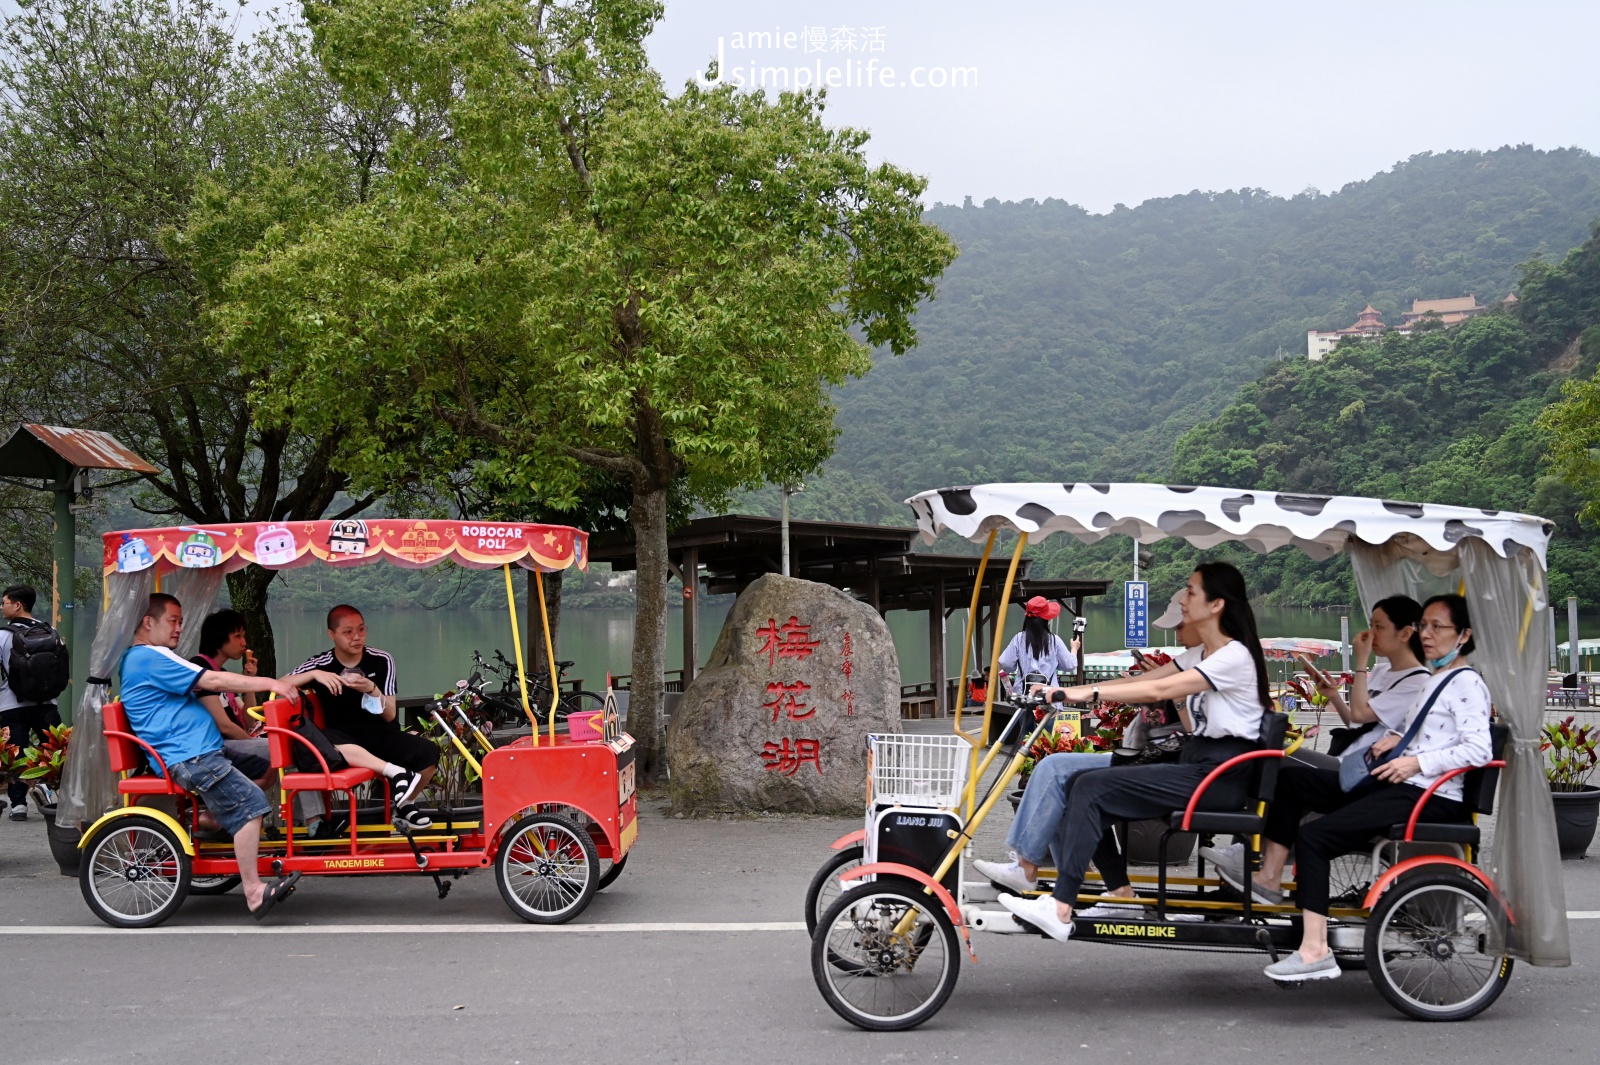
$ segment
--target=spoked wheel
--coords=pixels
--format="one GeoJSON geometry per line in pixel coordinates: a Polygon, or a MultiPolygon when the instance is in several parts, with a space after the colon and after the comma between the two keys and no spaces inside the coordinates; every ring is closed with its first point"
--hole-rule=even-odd
{"type": "Polygon", "coordinates": [[[864,856],[862,847],[858,845],[840,850],[832,855],[814,875],[805,895],[805,917],[808,935],[814,935],[822,915],[847,889],[839,878],[840,874],[861,864],[864,856]]]}
{"type": "Polygon", "coordinates": [[[1365,946],[1368,973],[1380,993],[1399,1011],[1414,1019],[1436,1021],[1465,1020],[1484,1010],[1498,998],[1508,982],[1514,965],[1511,958],[1487,953],[1493,922],[1499,908],[1479,882],[1447,872],[1422,872],[1401,880],[1390,888],[1375,907],[1367,926],[1365,946]]]}
{"type": "Polygon", "coordinates": [[[625,854],[620,860],[614,862],[608,859],[601,860],[602,871],[599,877],[596,890],[602,890],[610,886],[621,875],[629,856],[625,854]]]}
{"type": "MultiPolygon", "coordinates": [[[[599,876],[596,890],[603,890],[610,886],[621,874],[627,862],[628,855],[625,854],[620,861],[613,861],[610,857],[598,857],[599,876]]],[[[591,820],[586,820],[584,826],[598,855],[599,849],[607,844],[604,829],[597,823],[591,820]]]]}
{"type": "Polygon", "coordinates": [[[87,846],[80,867],[80,887],[86,902],[97,917],[113,927],[140,928],[155,926],[170,917],[181,905],[190,889],[190,860],[175,835],[166,825],[152,817],[133,815],[114,822],[101,829],[87,846]]]}
{"type": "Polygon", "coordinates": [[[218,875],[214,874],[205,876],[191,876],[189,894],[197,896],[209,896],[222,895],[231,891],[242,882],[240,877],[236,875],[218,875]]]}
{"type": "MultiPolygon", "coordinates": [[[[1374,867],[1371,852],[1356,852],[1335,857],[1330,864],[1329,889],[1331,904],[1336,907],[1361,909],[1366,895],[1374,880],[1374,867]]],[[[1346,971],[1360,971],[1366,968],[1365,944],[1356,940],[1352,930],[1348,947],[1334,945],[1333,953],[1340,968],[1346,971]]],[[[1390,864],[1387,857],[1379,857],[1377,869],[1380,875],[1390,864]]],[[[1350,920],[1338,920],[1337,925],[1360,924],[1350,920]]],[[[1330,940],[1339,939],[1330,928],[1330,940]]]]}
{"type": "Polygon", "coordinates": [[[900,1031],[918,1026],[939,1011],[953,990],[959,974],[960,950],[956,930],[937,900],[913,883],[886,878],[845,891],[822,915],[812,941],[812,969],[817,986],[832,1010],[859,1028],[875,1031],[900,1031]]]}
{"type": "Polygon", "coordinates": [[[567,818],[552,814],[534,814],[520,820],[506,833],[495,859],[496,880],[504,900],[518,916],[531,923],[556,924],[571,920],[586,908],[598,887],[600,876],[597,854],[588,834],[567,818]]]}

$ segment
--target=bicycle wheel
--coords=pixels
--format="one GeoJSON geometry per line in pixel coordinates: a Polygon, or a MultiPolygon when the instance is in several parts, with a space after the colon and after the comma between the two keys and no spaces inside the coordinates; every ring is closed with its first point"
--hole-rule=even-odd
{"type": "Polygon", "coordinates": [[[213,896],[227,894],[241,883],[241,878],[237,875],[213,875],[203,876],[191,876],[189,894],[197,896],[213,896]]]}
{"type": "Polygon", "coordinates": [[[600,877],[598,857],[589,835],[568,819],[554,814],[534,814],[520,820],[505,834],[495,858],[495,879],[504,900],[517,916],[532,923],[557,924],[571,920],[586,908],[598,887],[600,877]]]}
{"type": "Polygon", "coordinates": [[[564,694],[561,698],[558,709],[558,717],[564,718],[571,714],[605,709],[605,696],[593,692],[581,690],[564,694]]]}
{"type": "Polygon", "coordinates": [[[603,869],[599,877],[596,890],[602,890],[610,886],[621,874],[627,863],[628,855],[624,855],[620,861],[612,862],[608,859],[601,862],[603,869]]]}
{"type": "Polygon", "coordinates": [[[814,935],[821,916],[847,889],[839,877],[842,872],[862,864],[864,853],[862,847],[858,845],[843,849],[831,855],[813,877],[805,895],[805,917],[808,935],[814,935]]]}
{"type": "Polygon", "coordinates": [[[836,899],[820,919],[810,950],[814,979],[825,1000],[837,1014],[859,1028],[872,1031],[901,1031],[916,1027],[938,1012],[953,990],[959,974],[960,948],[954,925],[936,899],[924,894],[920,885],[888,878],[852,889],[836,899]]]}
{"type": "Polygon", "coordinates": [[[80,887],[85,901],[98,918],[115,928],[144,928],[162,923],[180,907],[190,888],[190,859],[169,827],[152,817],[131,814],[101,829],[86,847],[80,866],[80,887]]]}
{"type": "Polygon", "coordinates": [[[1393,884],[1374,909],[1367,926],[1365,949],[1369,975],[1381,995],[1402,1014],[1417,1020],[1447,1021],[1468,1019],[1489,1007],[1502,993],[1514,968],[1512,958],[1487,953],[1488,941],[1498,906],[1479,882],[1452,873],[1422,871],[1393,884]]]}
{"type": "MultiPolygon", "coordinates": [[[[1370,852],[1357,852],[1335,857],[1330,864],[1329,893],[1332,906],[1347,908],[1361,908],[1367,892],[1373,883],[1373,860],[1370,852]]],[[[1363,971],[1366,967],[1364,939],[1358,939],[1359,932],[1351,929],[1347,937],[1333,947],[1335,959],[1343,971],[1363,971]]],[[[1379,857],[1378,868],[1380,875],[1390,864],[1385,853],[1379,857]]],[[[1334,927],[1357,925],[1357,921],[1341,919],[1336,921],[1334,927]]],[[[1338,938],[1330,927],[1330,943],[1338,938]]]]}

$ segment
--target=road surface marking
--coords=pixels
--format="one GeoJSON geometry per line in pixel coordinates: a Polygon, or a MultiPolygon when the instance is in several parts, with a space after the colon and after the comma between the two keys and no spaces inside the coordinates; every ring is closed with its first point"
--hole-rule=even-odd
{"type": "Polygon", "coordinates": [[[524,923],[473,924],[399,924],[231,926],[222,925],[180,926],[165,925],[149,929],[117,929],[102,925],[0,926],[0,935],[202,935],[393,934],[555,934],[686,932],[727,933],[738,932],[805,932],[805,922],[789,922],[683,922],[576,924],[541,926],[524,923]]]}

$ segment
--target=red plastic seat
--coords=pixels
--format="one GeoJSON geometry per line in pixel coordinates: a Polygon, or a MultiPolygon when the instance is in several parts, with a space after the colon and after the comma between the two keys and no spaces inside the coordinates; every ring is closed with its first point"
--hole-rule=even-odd
{"type": "Polygon", "coordinates": [[[124,774],[118,785],[119,793],[130,795],[172,795],[183,796],[189,794],[171,781],[164,761],[154,748],[134,735],[128,721],[124,705],[118,700],[102,705],[103,731],[107,740],[111,770],[115,773],[124,774]],[[127,776],[146,767],[159,771],[159,775],[127,776]]]}
{"type": "Polygon", "coordinates": [[[303,791],[345,792],[375,778],[377,774],[369,769],[351,767],[332,771],[314,745],[293,730],[302,722],[302,709],[284,699],[272,699],[263,708],[266,721],[271,766],[282,771],[280,786],[284,792],[303,791]],[[295,768],[294,749],[297,745],[312,752],[322,769],[317,772],[301,772],[295,768]]]}

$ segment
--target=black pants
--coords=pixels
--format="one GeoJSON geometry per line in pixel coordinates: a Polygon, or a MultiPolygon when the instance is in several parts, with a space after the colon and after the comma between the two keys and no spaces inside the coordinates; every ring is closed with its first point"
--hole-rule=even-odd
{"type": "Polygon", "coordinates": [[[356,735],[348,734],[331,728],[323,730],[328,739],[335,744],[357,744],[375,756],[414,772],[419,772],[439,764],[440,748],[431,740],[402,730],[397,727],[356,735]]]}
{"type": "MultiPolygon", "coordinates": [[[[1268,840],[1296,849],[1297,900],[1302,910],[1326,916],[1329,908],[1329,883],[1331,860],[1345,854],[1365,850],[1374,837],[1386,834],[1391,826],[1407,822],[1424,789],[1408,783],[1385,784],[1354,799],[1340,788],[1338,770],[1312,768],[1287,760],[1280,769],[1274,800],[1269,806],[1264,833],[1268,840]],[[1311,811],[1327,815],[1304,825],[1299,822],[1311,811]]],[[[1469,818],[1464,803],[1436,796],[1430,799],[1420,820],[1432,822],[1463,822],[1469,818]]]]}
{"type": "MultiPolygon", "coordinates": [[[[60,724],[61,720],[55,704],[48,703],[16,707],[0,712],[0,726],[9,730],[9,743],[20,750],[42,744],[45,739],[45,730],[49,727],[60,724]]],[[[28,787],[26,783],[13,776],[7,783],[8,798],[12,805],[25,805],[28,787]]]]}
{"type": "MultiPolygon", "coordinates": [[[[1178,763],[1114,767],[1077,773],[1069,781],[1057,881],[1052,895],[1058,900],[1074,905],[1092,857],[1108,888],[1127,886],[1126,860],[1105,831],[1115,822],[1162,817],[1186,807],[1196,787],[1220,763],[1255,746],[1249,741],[1191,741],[1185,752],[1186,761],[1178,763]]],[[[1246,764],[1213,783],[1204,796],[1200,808],[1211,810],[1241,810],[1246,802],[1250,767],[1246,764]]]]}

